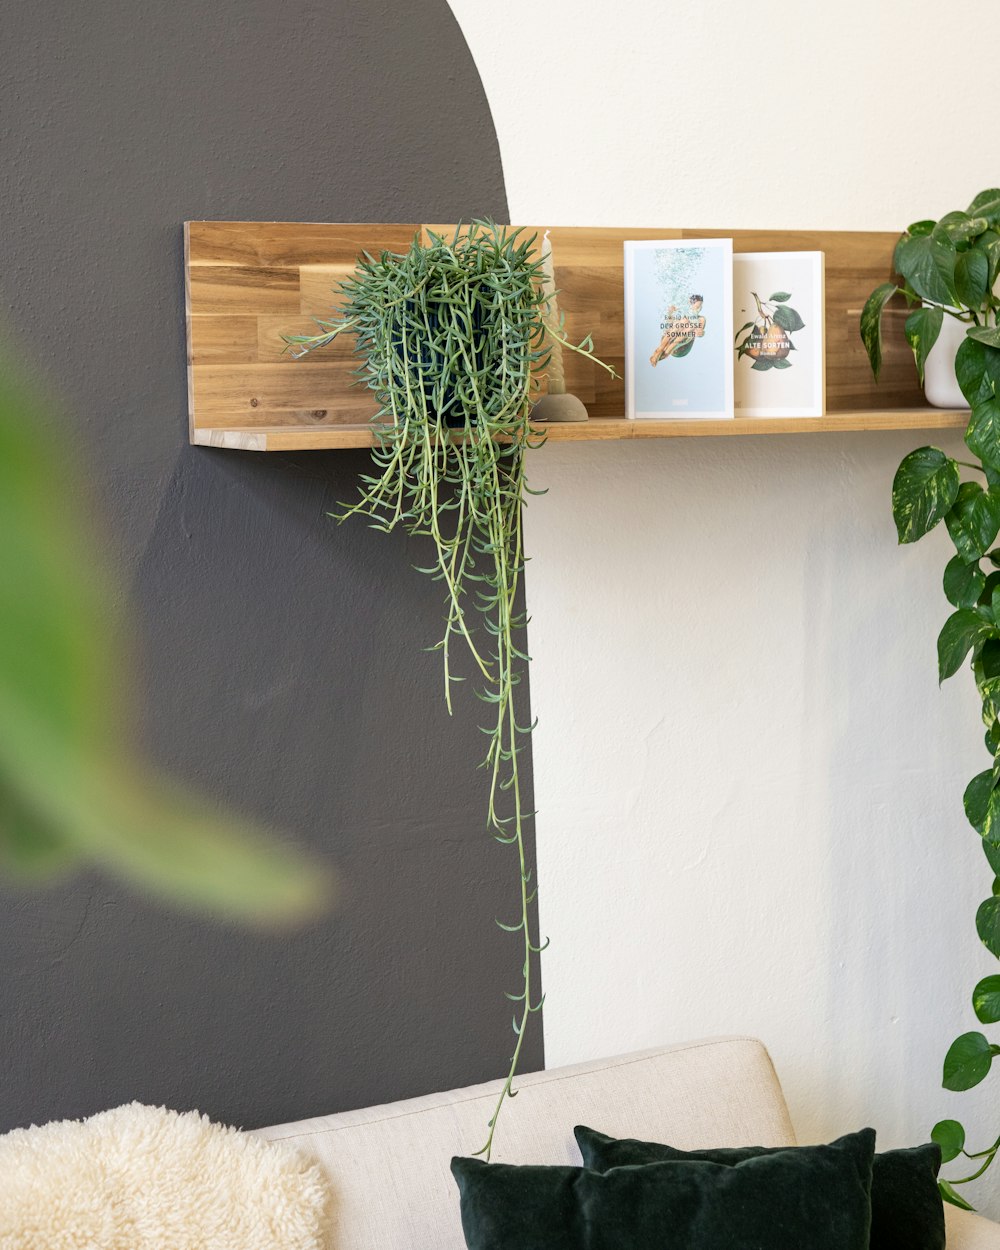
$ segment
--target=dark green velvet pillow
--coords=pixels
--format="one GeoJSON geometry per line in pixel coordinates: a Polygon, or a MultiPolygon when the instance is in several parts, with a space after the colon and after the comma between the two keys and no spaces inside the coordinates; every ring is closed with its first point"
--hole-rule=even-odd
{"type": "MultiPolygon", "coordinates": [[[[943,1206],[937,1187],[937,1176],[941,1163],[940,1148],[933,1144],[874,1155],[872,1186],[872,1218],[870,1250],[945,1250],[945,1233],[943,1206]]],[[[725,1148],[686,1152],[671,1147],[629,1139],[616,1139],[579,1125],[574,1131],[586,1167],[602,1172],[625,1165],[640,1165],[670,1161],[703,1161],[732,1166],[751,1158],[767,1156],[790,1148],[725,1148]]]]}
{"type": "Polygon", "coordinates": [[[604,1173],[576,1167],[516,1166],[454,1158],[451,1167],[460,1189],[462,1224],[469,1250],[856,1250],[868,1250],[871,1173],[875,1134],[870,1128],[827,1146],[793,1149],[729,1165],[684,1161],[617,1167],[604,1173]]]}

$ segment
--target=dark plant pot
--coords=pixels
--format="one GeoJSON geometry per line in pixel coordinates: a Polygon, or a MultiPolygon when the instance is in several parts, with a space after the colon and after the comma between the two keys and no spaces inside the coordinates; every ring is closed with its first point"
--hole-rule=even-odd
{"type": "MultiPolygon", "coordinates": [[[[431,379],[442,370],[439,365],[440,355],[424,342],[421,347],[419,366],[422,375],[427,379],[424,383],[424,391],[428,408],[433,409],[435,385],[431,379]]],[[[446,384],[443,392],[444,422],[446,427],[452,429],[462,429],[465,424],[464,414],[451,409],[455,396],[455,388],[446,384]]],[[[482,368],[484,361],[481,331],[486,319],[477,304],[473,318],[473,347],[477,368],[482,368]]],[[[437,330],[439,323],[438,317],[431,304],[427,310],[427,322],[432,332],[437,330]]],[[[402,346],[399,342],[396,348],[402,356],[402,346]]]]}

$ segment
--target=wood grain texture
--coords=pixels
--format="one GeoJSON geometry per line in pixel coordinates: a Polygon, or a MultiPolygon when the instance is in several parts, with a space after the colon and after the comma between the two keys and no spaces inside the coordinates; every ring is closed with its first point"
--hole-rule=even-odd
{"type": "MultiPolygon", "coordinates": [[[[970,414],[966,411],[951,411],[924,406],[918,409],[890,411],[882,410],[855,411],[818,418],[736,418],[732,420],[652,420],[630,421],[623,418],[594,418],[587,422],[562,424],[543,427],[549,442],[646,440],[679,437],[771,435],[806,433],[837,433],[861,431],[964,429],[970,414]]],[[[238,428],[195,428],[191,439],[195,444],[242,450],[265,451],[315,450],[371,446],[375,440],[369,424],[332,425],[317,421],[313,425],[293,424],[238,428]]]]}
{"type": "MultiPolygon", "coordinates": [[[[906,310],[889,309],[882,379],[874,383],[857,329],[866,294],[890,276],[893,233],[553,227],[549,228],[560,304],[569,336],[578,339],[592,333],[597,354],[616,369],[617,379],[571,352],[564,352],[567,387],[587,404],[591,422],[552,429],[550,437],[559,441],[860,429],[937,428],[964,425],[965,415],[935,411],[925,404],[901,327],[906,310]],[[827,417],[819,419],[625,422],[624,387],[623,241],[627,239],[733,237],[735,251],[820,250],[826,255],[827,417]]],[[[185,225],[190,423],[191,442],[258,449],[366,446],[372,437],[364,427],[376,410],[367,391],[352,384],[356,362],[348,336],[322,353],[298,361],[285,352],[282,335],[309,332],[315,316],[327,316],[336,306],[336,285],[353,271],[359,252],[404,251],[418,232],[453,233],[453,225],[191,222],[185,225]]],[[[527,227],[540,246],[545,227],[527,227]]]]}

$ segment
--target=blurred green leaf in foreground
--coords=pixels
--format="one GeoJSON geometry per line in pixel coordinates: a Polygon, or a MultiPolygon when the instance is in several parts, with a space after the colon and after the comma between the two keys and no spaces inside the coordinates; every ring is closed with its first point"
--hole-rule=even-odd
{"type": "Polygon", "coordinates": [[[85,502],[44,406],[0,355],[0,867],[6,875],[42,879],[86,861],[166,899],[232,918],[275,923],[305,920],[330,903],[330,875],[238,818],[221,816],[210,805],[152,772],[129,748],[128,697],[132,668],[115,610],[116,594],[91,532],[85,502]]]}

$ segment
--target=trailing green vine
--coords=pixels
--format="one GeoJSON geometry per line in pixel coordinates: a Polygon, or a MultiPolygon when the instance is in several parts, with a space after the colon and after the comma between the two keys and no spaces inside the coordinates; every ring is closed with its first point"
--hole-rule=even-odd
{"type": "MultiPolygon", "coordinates": [[[[952,676],[970,659],[981,702],[990,766],[971,779],[964,793],[965,814],[978,835],[994,879],[991,895],[980,905],[976,918],[977,933],[990,953],[1000,960],[1000,546],[995,546],[1000,528],[1000,302],[994,291],[1000,271],[1000,189],[990,189],[978,194],[966,210],[912,224],[897,243],[893,264],[903,283],[883,283],[869,297],[861,316],[861,333],[876,378],[881,364],[881,315],[888,301],[900,293],[914,309],[906,319],[905,332],[922,379],[926,358],[937,340],[945,315],[964,323],[967,332],[955,360],[956,378],[972,411],[964,439],[974,460],[956,460],[935,447],[923,447],[905,456],[895,476],[892,494],[893,513],[900,543],[915,542],[943,520],[957,551],[944,569],[943,590],[954,610],[943,626],[937,644],[940,681],[952,676]],[[983,480],[963,480],[963,468],[979,474],[983,480]]],[[[985,1079],[1000,1048],[980,1031],[970,1031],[954,1040],[944,1060],[943,1086],[951,1091],[969,1090],[985,1079]]],[[[983,1151],[967,1151],[965,1128],[956,1120],[942,1120],[932,1130],[946,1163],[963,1156],[976,1164],[969,1174],[939,1183],[945,1200],[972,1209],[956,1188],[982,1176],[1000,1150],[1000,1137],[983,1151]]],[[[979,1021],[987,1025],[1000,1023],[1000,975],[982,979],[972,992],[972,1006],[979,1021]]]]}
{"type": "Polygon", "coordinates": [[[469,650],[480,686],[476,693],[490,709],[484,766],[489,772],[487,827],[494,837],[515,850],[519,871],[519,912],[512,923],[496,921],[504,931],[520,935],[523,957],[520,989],[505,996],[514,1004],[514,1049],[481,1153],[490,1158],[499,1113],[510,1095],[531,1016],[541,1009],[543,996],[536,996],[532,971],[543,946],[532,929],[535,889],[527,863],[525,836],[532,817],[523,800],[522,752],[531,731],[518,690],[528,658],[524,642],[526,620],[517,603],[524,564],[522,513],[526,495],[525,454],[545,440],[530,418],[537,374],[547,366],[549,335],[595,361],[590,338],[574,347],[551,317],[533,236],[477,221],[448,240],[432,233],[425,247],[418,236],[406,254],[363,255],[352,278],[341,284],[342,305],[335,319],[319,321],[320,334],[285,338],[298,356],[322,348],[347,331],[355,335],[360,377],[377,399],[375,471],[362,477],[360,498],[336,515],[339,521],[361,514],[386,533],[396,528],[431,539],[435,560],[421,571],[443,583],[446,608],[444,633],[435,648],[443,653],[444,695],[450,713],[453,685],[462,679],[452,671],[452,645],[457,641],[469,650]]]}

